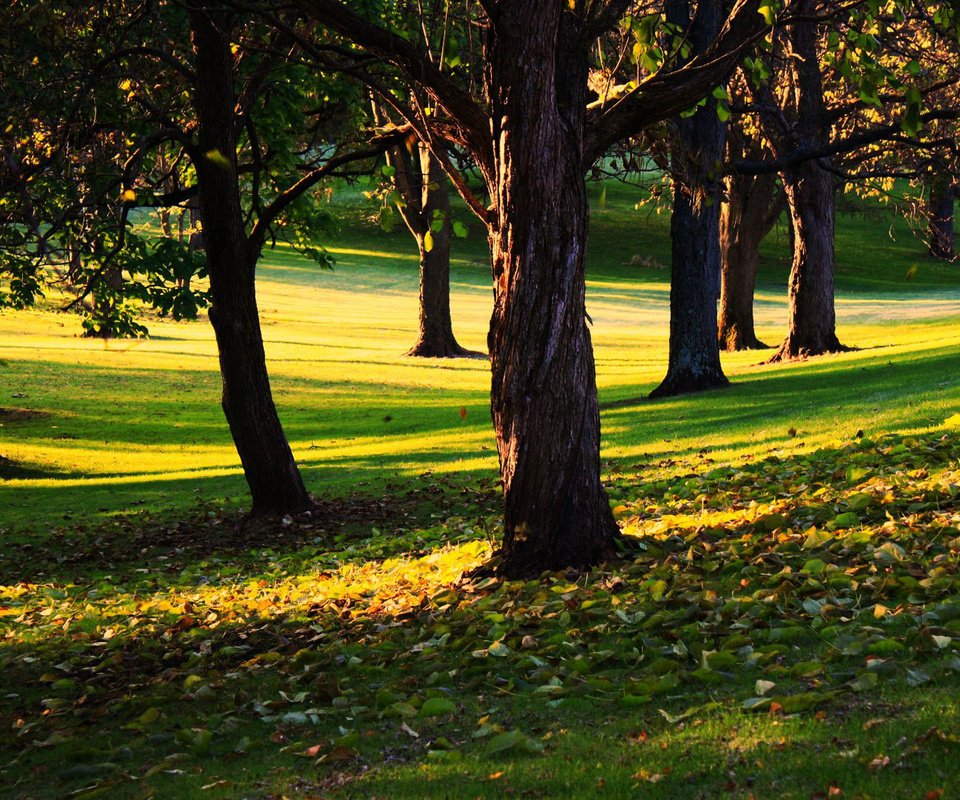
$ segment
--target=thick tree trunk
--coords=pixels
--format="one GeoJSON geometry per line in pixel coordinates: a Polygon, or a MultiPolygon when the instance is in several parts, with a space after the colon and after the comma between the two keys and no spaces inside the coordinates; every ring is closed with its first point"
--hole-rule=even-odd
{"type": "Polygon", "coordinates": [[[929,216],[929,253],[932,258],[944,260],[952,260],[954,256],[954,209],[955,187],[951,176],[946,172],[934,175],[929,184],[928,212],[929,216]]]}
{"type": "Polygon", "coordinates": [[[754,317],[754,299],[760,255],[759,247],[775,221],[781,206],[775,201],[778,191],[774,175],[749,176],[733,175],[727,179],[726,194],[727,198],[721,209],[720,234],[722,261],[718,332],[720,348],[730,352],[768,347],[756,337],[754,317]]]}
{"type": "Polygon", "coordinates": [[[835,264],[834,243],[835,197],[832,175],[816,161],[809,161],[800,167],[785,174],[784,179],[794,237],[793,260],[789,280],[788,335],[771,361],[776,362],[845,350],[837,338],[834,296],[834,270],[835,264]]]}
{"type": "MultiPolygon", "coordinates": [[[[722,193],[721,165],[724,157],[725,125],[719,118],[715,99],[709,99],[692,117],[675,119],[673,126],[672,162],[674,193],[671,233],[672,250],[668,371],[660,385],[650,394],[651,398],[670,396],[725,386],[729,383],[722,370],[718,346],[717,315],[721,262],[719,224],[722,193]]],[[[674,0],[667,5],[669,21],[689,30],[693,54],[704,52],[725,20],[720,0],[701,1],[694,24],[690,25],[690,2],[674,0]]]]}
{"type": "Polygon", "coordinates": [[[495,216],[489,227],[495,302],[489,337],[492,371],[492,409],[505,501],[505,534],[498,571],[507,576],[533,575],[547,569],[586,568],[616,556],[619,533],[600,479],[600,425],[593,354],[585,317],[584,260],[588,221],[582,148],[587,66],[586,49],[574,16],[553,0],[502,4],[497,26],[490,29],[487,86],[494,124],[495,216]],[[530,19],[537,20],[536,33],[530,29],[530,19]]]}
{"type": "MultiPolygon", "coordinates": [[[[771,360],[775,362],[845,350],[837,339],[834,288],[835,257],[834,250],[835,205],[834,188],[829,159],[808,161],[796,168],[788,170],[782,176],[788,203],[793,234],[793,260],[789,281],[788,330],[787,337],[771,360]]],[[[816,23],[817,0],[799,0],[797,11],[799,19],[790,26],[789,34],[794,72],[792,76],[796,120],[790,146],[823,145],[830,141],[830,122],[824,105],[816,23]]]]}
{"type": "Polygon", "coordinates": [[[419,330],[417,342],[405,355],[423,357],[460,357],[474,354],[459,345],[453,333],[450,306],[449,272],[450,262],[451,228],[449,193],[449,181],[437,160],[424,145],[418,146],[420,202],[414,206],[409,203],[401,211],[417,243],[420,263],[419,330]],[[428,250],[428,231],[432,245],[428,250]]]}
{"type": "Polygon", "coordinates": [[[255,292],[255,269],[259,254],[250,247],[243,224],[237,173],[233,86],[228,17],[220,12],[215,20],[200,10],[189,12],[196,54],[197,87],[195,101],[197,106],[199,151],[204,154],[196,165],[212,299],[210,317],[216,335],[223,386],[222,405],[251,492],[253,515],[299,513],[309,508],[311,504],[274,406],[268,377],[255,292]]]}

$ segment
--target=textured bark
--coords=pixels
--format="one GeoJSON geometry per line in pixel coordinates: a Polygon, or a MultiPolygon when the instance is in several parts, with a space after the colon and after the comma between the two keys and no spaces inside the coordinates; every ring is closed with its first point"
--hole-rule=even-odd
{"type": "MultiPolygon", "coordinates": [[[[834,248],[835,200],[829,158],[806,162],[783,173],[782,178],[787,198],[793,234],[793,258],[789,283],[788,330],[786,338],[771,360],[775,362],[845,350],[837,339],[834,288],[835,257],[834,248]]],[[[794,67],[792,76],[795,118],[789,144],[794,147],[825,145],[830,139],[830,122],[824,105],[815,16],[817,0],[799,0],[797,10],[799,17],[790,27],[789,35],[794,67]]]]}
{"type": "Polygon", "coordinates": [[[502,4],[498,24],[489,32],[487,86],[493,121],[495,216],[488,229],[492,258],[495,302],[489,337],[492,371],[492,414],[497,440],[505,502],[505,533],[498,571],[507,576],[532,575],[547,569],[590,567],[616,555],[619,533],[600,479],[599,447],[600,425],[593,354],[585,317],[584,260],[588,221],[582,149],[588,55],[575,17],[553,0],[502,4]]]}
{"type": "Polygon", "coordinates": [[[935,174],[929,182],[928,212],[929,216],[929,253],[932,258],[944,260],[952,260],[954,256],[954,209],[955,187],[951,176],[947,173],[935,174]]]}
{"type": "Polygon", "coordinates": [[[832,175],[816,161],[811,161],[784,174],[784,182],[794,234],[793,260],[789,280],[788,329],[787,337],[770,361],[775,362],[812,356],[844,350],[835,333],[836,323],[834,296],[834,272],[835,262],[834,243],[835,197],[832,175]]]}
{"type": "MultiPolygon", "coordinates": [[[[725,386],[729,383],[722,370],[718,346],[717,315],[721,259],[719,225],[722,191],[722,171],[726,125],[718,117],[716,99],[710,98],[692,117],[675,119],[672,126],[672,163],[674,192],[671,232],[672,248],[668,371],[660,385],[650,394],[651,398],[670,396],[725,386]]],[[[667,20],[688,30],[693,55],[706,51],[725,19],[721,0],[700,0],[695,20],[691,26],[691,4],[685,0],[667,3],[667,20]]]]}
{"type": "Polygon", "coordinates": [[[417,342],[405,355],[423,357],[459,357],[477,355],[460,346],[453,333],[450,306],[449,276],[451,233],[449,181],[437,160],[425,145],[419,144],[410,152],[398,148],[388,156],[395,169],[396,187],[405,201],[399,212],[417,243],[420,269],[419,328],[417,342]],[[429,231],[433,246],[427,249],[427,235],[429,231]],[[442,227],[433,223],[443,220],[442,227]]]}
{"type": "Polygon", "coordinates": [[[754,299],[760,255],[759,248],[762,241],[769,232],[782,210],[782,192],[777,188],[775,175],[742,176],[733,174],[726,181],[726,201],[721,208],[720,235],[722,262],[718,333],[720,347],[728,352],[768,347],[756,337],[754,317],[754,299]]]}
{"type": "Polygon", "coordinates": [[[220,154],[218,158],[200,158],[196,164],[204,228],[203,243],[207,258],[212,299],[210,317],[216,335],[223,386],[222,406],[250,488],[253,515],[296,513],[306,510],[311,504],[283,430],[271,395],[255,292],[255,268],[260,253],[250,245],[243,224],[236,160],[233,73],[228,18],[221,12],[216,19],[200,11],[190,11],[198,78],[195,100],[197,111],[199,152],[220,154]]]}
{"type": "Polygon", "coordinates": [[[492,406],[505,498],[505,537],[497,568],[505,576],[535,574],[545,569],[591,567],[617,554],[619,534],[600,480],[599,425],[595,370],[584,306],[584,252],[587,228],[586,171],[613,144],[694,105],[723,81],[764,27],[759,0],[735,0],[723,31],[709,51],[683,68],[663,70],[638,91],[612,103],[586,108],[587,65],[597,37],[612,29],[630,5],[623,2],[569,3],[558,0],[493,0],[480,4],[487,16],[484,37],[484,104],[408,41],[337,0],[295,0],[311,17],[404,72],[411,83],[429,94],[442,113],[421,119],[432,145],[446,137],[469,151],[491,197],[487,206],[454,171],[454,185],[467,204],[487,226],[493,266],[494,308],[489,338],[492,372],[492,406]]]}

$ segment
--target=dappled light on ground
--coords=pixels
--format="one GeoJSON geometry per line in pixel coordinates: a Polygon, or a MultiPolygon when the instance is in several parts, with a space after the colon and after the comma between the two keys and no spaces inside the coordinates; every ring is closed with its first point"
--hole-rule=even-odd
{"type": "MultiPolygon", "coordinates": [[[[23,791],[31,786],[22,768],[38,764],[36,778],[70,791],[81,784],[137,796],[138,787],[190,793],[202,784],[237,780],[225,759],[248,751],[273,771],[258,778],[268,795],[354,785],[366,796],[387,780],[393,796],[418,796],[414,774],[455,785],[454,796],[507,792],[511,775],[582,795],[600,779],[618,797],[641,788],[651,796],[681,796],[692,780],[707,791],[771,792],[781,777],[759,763],[774,757],[806,763],[841,727],[849,742],[827,746],[825,773],[800,768],[793,778],[865,791],[878,769],[905,764],[884,778],[910,784],[909,770],[924,770],[960,748],[956,706],[903,706],[912,691],[939,692],[960,674],[960,439],[954,426],[919,435],[866,437],[807,453],[728,464],[693,456],[665,471],[614,475],[610,490],[628,539],[624,561],[587,574],[549,574],[525,583],[466,577],[490,555],[495,512],[481,495],[471,516],[434,515],[437,505],[410,500],[397,529],[375,527],[310,538],[315,522],[290,521],[286,528],[305,527],[287,546],[191,553],[181,545],[144,550],[142,565],[111,562],[105,553],[62,565],[60,580],[31,580],[30,573],[51,573],[55,553],[35,553],[0,597],[0,665],[13,688],[1,702],[17,722],[4,740],[23,791]],[[539,774],[543,757],[602,746],[613,755],[579,777],[539,774]],[[47,749],[69,751],[82,738],[91,744],[74,766],[50,772],[47,749]],[[581,731],[603,720],[591,744],[581,731]]],[[[462,489],[438,476],[426,488],[458,498],[462,489]]],[[[207,537],[225,522],[197,521],[196,536],[207,537]]],[[[809,797],[808,787],[791,784],[794,797],[809,797]]],[[[946,780],[931,772],[930,791],[946,780]]]]}

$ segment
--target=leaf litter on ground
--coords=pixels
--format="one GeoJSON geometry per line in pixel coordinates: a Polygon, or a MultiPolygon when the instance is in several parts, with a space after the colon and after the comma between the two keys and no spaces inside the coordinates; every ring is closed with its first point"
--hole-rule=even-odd
{"type": "MultiPolygon", "coordinates": [[[[87,577],[11,581],[0,588],[1,665],[10,687],[0,705],[15,723],[2,735],[6,782],[41,751],[72,749],[92,731],[111,731],[108,750],[75,750],[70,765],[45,780],[79,792],[145,780],[176,780],[212,754],[309,754],[318,769],[359,776],[381,760],[451,762],[471,758],[537,758],[551,751],[551,733],[497,710],[500,699],[522,697],[533,707],[560,712],[565,703],[600,707],[676,727],[732,709],[780,717],[830,713],[868,701],[887,685],[915,687],[955,681],[960,670],[960,437],[950,429],[919,435],[862,439],[828,449],[728,464],[674,462],[671,470],[613,474],[618,516],[632,546],[625,562],[584,574],[551,573],[526,582],[466,578],[493,553],[489,535],[496,527],[489,490],[426,476],[441,492],[418,497],[387,525],[354,536],[346,518],[338,541],[300,520],[293,546],[178,554],[140,566],[108,560],[124,548],[119,538],[87,577]],[[130,754],[149,751],[150,764],[130,754]]],[[[953,748],[958,734],[940,730],[929,738],[953,748]]],[[[863,755],[865,768],[877,773],[884,758],[863,755]]],[[[219,775],[203,774],[204,785],[218,786],[219,775]]],[[[104,536],[91,529],[73,536],[104,536]]]]}

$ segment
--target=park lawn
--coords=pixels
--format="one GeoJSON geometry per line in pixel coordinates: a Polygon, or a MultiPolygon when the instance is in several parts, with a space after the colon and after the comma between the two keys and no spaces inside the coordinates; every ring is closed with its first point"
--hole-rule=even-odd
{"type": "MultiPolygon", "coordinates": [[[[588,294],[602,401],[605,479],[632,548],[623,563],[584,576],[556,574],[522,584],[460,577],[489,558],[499,531],[495,449],[489,419],[487,364],[482,360],[413,362],[400,356],[415,337],[417,266],[404,235],[376,233],[350,216],[333,248],[339,266],[324,274],[283,249],[267,254],[261,273],[261,306],[275,396],[306,481],[321,502],[314,516],[259,530],[237,529],[245,488],[219,409],[216,353],[207,324],[151,320],[148,341],[107,343],[78,339],[76,320],[45,310],[0,314],[0,388],[1,668],[0,793],[13,797],[409,796],[950,797],[960,792],[960,580],[960,427],[958,278],[956,268],[928,263],[904,229],[893,243],[877,213],[842,218],[838,236],[839,336],[859,350],[791,365],[765,366],[758,352],[725,356],[730,390],[651,403],[644,398],[666,371],[667,217],[633,210],[629,190],[612,186],[595,214],[588,294]]],[[[455,329],[463,345],[482,350],[491,301],[482,242],[475,237],[459,244],[452,274],[455,329]]],[[[765,257],[757,306],[760,338],[776,343],[784,322],[785,251],[775,237],[765,257]]]]}

